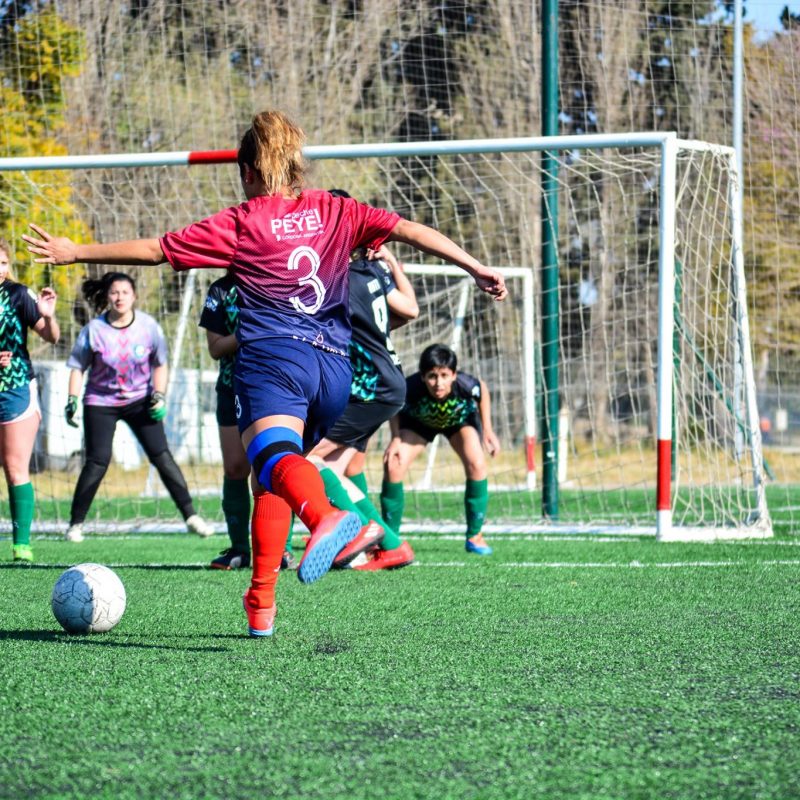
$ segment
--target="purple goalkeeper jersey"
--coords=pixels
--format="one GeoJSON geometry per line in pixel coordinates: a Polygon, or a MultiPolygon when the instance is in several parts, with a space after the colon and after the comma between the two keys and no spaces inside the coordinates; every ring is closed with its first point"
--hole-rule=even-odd
{"type": "Polygon", "coordinates": [[[119,406],[128,405],[144,398],[151,393],[151,377],[153,368],[165,364],[167,360],[167,345],[162,329],[153,317],[141,311],[135,311],[133,321],[126,327],[118,328],[111,325],[104,314],[88,323],[80,332],[67,363],[67,367],[89,373],[84,399],[85,405],[100,406],[119,406]]]}

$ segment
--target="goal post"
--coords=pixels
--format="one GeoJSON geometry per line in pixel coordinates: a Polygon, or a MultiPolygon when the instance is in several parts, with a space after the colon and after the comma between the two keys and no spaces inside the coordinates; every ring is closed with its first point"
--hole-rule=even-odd
{"type": "MultiPolygon", "coordinates": [[[[748,326],[740,219],[732,198],[739,180],[732,148],[678,139],[673,133],[637,133],[306,147],[315,187],[345,187],[354,196],[438,227],[486,264],[509,266],[509,279],[530,301],[492,304],[478,293],[462,293],[463,273],[429,265],[412,275],[419,295],[434,298],[419,319],[397,333],[406,370],[412,372],[423,342],[452,341],[456,321],[464,370],[488,371],[495,409],[504,415],[501,458],[490,461],[490,505],[487,531],[593,530],[615,533],[654,533],[662,540],[771,535],[748,326]],[[559,413],[568,423],[563,448],[568,455],[558,523],[543,523],[535,482],[533,445],[542,384],[538,308],[543,297],[536,270],[540,243],[541,153],[546,150],[559,158],[558,300],[563,313],[559,343],[559,413]]],[[[47,173],[68,174],[73,214],[98,241],[156,235],[241,201],[234,151],[211,151],[0,159],[0,223],[15,240],[26,227],[13,198],[33,193],[19,208],[33,208],[57,234],[65,204],[52,202],[47,173]]],[[[196,288],[187,291],[186,276],[137,267],[143,308],[160,319],[173,343],[185,337],[176,369],[191,371],[198,391],[170,397],[170,414],[201,431],[213,425],[213,368],[195,324],[206,287],[218,274],[198,273],[196,288]]],[[[444,446],[419,490],[409,491],[408,522],[423,530],[438,522],[463,528],[463,510],[458,497],[464,477],[444,446]]],[[[98,526],[109,515],[123,518],[121,496],[143,528],[174,515],[168,501],[153,503],[130,476],[120,475],[117,486],[107,477],[95,508],[98,526]]],[[[218,498],[220,483],[219,456],[205,435],[203,448],[188,451],[182,462],[193,493],[218,498]]],[[[51,501],[50,517],[61,523],[73,481],[52,470],[42,470],[38,495],[51,501]]],[[[78,298],[68,297],[73,303],[61,357],[83,322],[78,298]]],[[[380,482],[379,455],[369,463],[371,487],[380,482]]],[[[48,437],[57,436],[62,419],[44,419],[48,437]]],[[[398,247],[400,260],[413,262],[416,254],[398,247]]]]}

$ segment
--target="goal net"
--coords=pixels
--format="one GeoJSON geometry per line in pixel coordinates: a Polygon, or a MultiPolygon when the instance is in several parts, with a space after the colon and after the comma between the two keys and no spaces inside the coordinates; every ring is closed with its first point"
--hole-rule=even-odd
{"type": "MultiPolygon", "coordinates": [[[[487,382],[502,453],[489,461],[490,502],[487,532],[566,529],[653,533],[658,514],[664,539],[685,528],[697,535],[766,535],[770,530],[763,489],[764,473],[753,387],[741,260],[731,202],[735,173],[729,149],[679,141],[669,134],[618,135],[307,148],[315,187],[344,189],[357,198],[439,228],[488,265],[506,268],[512,297],[498,305],[472,291],[461,272],[433,265],[414,266],[420,255],[397,246],[396,255],[407,263],[422,309],[420,318],[394,334],[407,374],[414,371],[421,350],[433,341],[455,345],[461,368],[487,382]],[[539,260],[542,204],[540,152],[546,145],[558,158],[558,386],[545,385],[541,353],[539,260]],[[541,396],[556,391],[559,399],[558,419],[546,419],[550,431],[559,430],[544,458],[557,465],[558,518],[542,521],[540,457],[533,447],[537,418],[548,412],[541,396]]],[[[103,267],[44,268],[31,264],[19,238],[29,220],[78,238],[103,241],[158,235],[240,201],[237,169],[227,153],[199,155],[150,153],[138,156],[0,160],[0,220],[15,244],[17,277],[36,288],[53,283],[59,290],[62,340],[56,349],[30,338],[42,395],[43,419],[35,456],[39,525],[64,526],[82,454],[81,431],[65,425],[66,355],[90,313],[78,294],[81,278],[103,272],[103,267]]],[[[152,267],[130,269],[137,279],[139,307],[159,318],[173,351],[167,434],[200,509],[223,530],[220,510],[221,460],[214,415],[215,365],[206,352],[204,332],[196,326],[207,286],[221,274],[209,270],[186,275],[152,267]]],[[[175,527],[180,519],[124,426],[118,426],[114,461],[92,508],[87,530],[175,527]]],[[[408,477],[407,526],[427,530],[435,523],[463,528],[463,470],[446,442],[437,442],[408,477]]],[[[384,430],[369,449],[367,475],[372,491],[379,490],[384,430]]]]}

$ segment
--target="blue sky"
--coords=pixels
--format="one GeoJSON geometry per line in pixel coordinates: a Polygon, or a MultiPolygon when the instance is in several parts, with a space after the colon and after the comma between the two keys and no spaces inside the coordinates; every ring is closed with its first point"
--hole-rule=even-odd
{"type": "Polygon", "coordinates": [[[793,2],[785,0],[743,0],[745,11],[745,21],[753,22],[757,29],[763,31],[777,30],[780,26],[779,17],[784,7],[788,5],[791,13],[800,13],[800,2],[793,2]]]}

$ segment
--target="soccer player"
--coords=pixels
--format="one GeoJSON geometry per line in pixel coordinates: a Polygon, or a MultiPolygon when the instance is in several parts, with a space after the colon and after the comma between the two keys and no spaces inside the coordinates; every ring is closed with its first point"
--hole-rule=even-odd
{"type": "MultiPolygon", "coordinates": [[[[353,568],[358,569],[400,568],[414,561],[414,552],[382,518],[365,491],[346,477],[346,471],[356,454],[365,452],[369,439],[377,429],[399,411],[405,399],[405,380],[390,335],[391,329],[416,318],[419,313],[415,292],[400,263],[386,247],[376,250],[360,248],[351,254],[349,281],[349,302],[352,337],[348,349],[353,374],[349,400],[344,412],[309,456],[319,466],[329,500],[338,508],[358,513],[362,523],[360,534],[335,557],[334,567],[347,567],[365,547],[376,550],[376,556],[353,568]]],[[[350,197],[345,191],[330,190],[335,196],[350,197]]]]}
{"type": "MultiPolygon", "coordinates": [[[[222,508],[231,545],[210,562],[212,569],[231,570],[250,567],[250,465],[239,434],[236,418],[234,380],[235,356],[238,345],[236,334],[239,312],[237,301],[237,288],[231,275],[226,275],[210,285],[198,325],[206,330],[207,344],[210,355],[220,363],[216,388],[216,413],[223,464],[222,508]]],[[[289,536],[280,568],[297,568],[291,549],[291,525],[289,536]]]]}
{"type": "Polygon", "coordinates": [[[158,264],[166,260],[177,270],[208,267],[231,269],[239,294],[240,310],[235,378],[238,425],[255,477],[252,523],[253,576],[244,601],[251,636],[271,635],[276,612],[274,593],[285,533],[293,510],[311,532],[297,575],[306,584],[325,575],[337,553],[357,535],[361,527],[357,514],[335,510],[329,502],[318,469],[302,455],[310,450],[345,409],[352,376],[347,351],[350,334],[348,290],[349,253],[361,246],[377,247],[390,240],[412,245],[463,268],[491,296],[500,301],[508,294],[502,275],[486,267],[438,231],[387,211],[305,188],[304,132],[281,112],[267,110],[257,115],[239,145],[238,164],[245,201],[180,230],[157,238],[82,246],[32,225],[35,235],[24,236],[38,263],[66,264],[78,261],[113,263],[158,264]]]}
{"type": "Polygon", "coordinates": [[[33,553],[30,543],[30,535],[35,503],[35,493],[30,479],[29,466],[41,417],[38,401],[37,386],[27,346],[28,329],[33,329],[43,340],[55,344],[61,335],[55,317],[56,293],[47,286],[38,296],[27,287],[10,279],[11,248],[5,239],[0,239],[0,456],[8,489],[12,532],[12,557],[15,562],[33,562],[33,553]]]}
{"type": "Polygon", "coordinates": [[[457,355],[445,345],[435,344],[426,348],[420,356],[419,372],[407,378],[406,404],[393,422],[393,438],[384,454],[384,479],[381,496],[382,514],[392,527],[399,530],[404,508],[403,480],[409,467],[425,448],[440,433],[446,437],[462,462],[465,472],[466,552],[481,555],[490,555],[492,550],[486,543],[482,530],[488,504],[488,483],[484,448],[493,458],[500,449],[499,441],[492,428],[489,392],[484,382],[464,372],[457,372],[457,355]]]}
{"type": "Polygon", "coordinates": [[[85,372],[88,376],[83,402],[83,416],[86,458],[74,491],[70,520],[64,539],[75,543],[83,541],[83,523],[111,460],[114,431],[118,421],[124,421],[135,435],[151,463],[156,469],[185,521],[188,531],[203,537],[213,535],[213,529],[196,513],[184,476],[169,450],[163,423],[166,414],[167,348],[163,332],[153,317],[135,308],[136,288],[134,279],[125,273],[108,272],[99,279],[87,279],[82,286],[83,295],[98,315],[80,331],[66,365],[70,368],[68,398],[65,414],[68,425],[77,427],[76,415],[85,372]]]}

